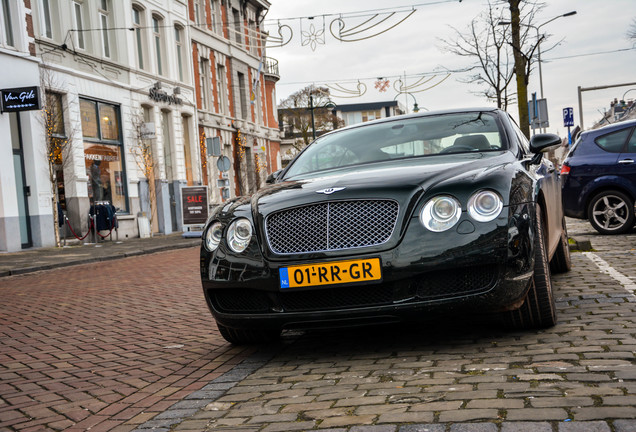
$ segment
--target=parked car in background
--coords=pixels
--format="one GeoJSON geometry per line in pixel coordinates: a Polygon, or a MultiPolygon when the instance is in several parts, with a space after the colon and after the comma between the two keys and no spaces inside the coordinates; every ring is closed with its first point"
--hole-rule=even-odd
{"type": "Polygon", "coordinates": [[[252,196],[230,200],[213,212],[204,230],[200,258],[203,292],[222,336],[234,344],[251,343],[278,337],[281,330],[326,327],[343,327],[427,319],[440,314],[450,318],[470,312],[500,315],[513,328],[542,328],[554,325],[557,319],[550,272],[570,270],[570,256],[561,201],[561,183],[556,168],[542,153],[562,142],[555,134],[537,134],[529,143],[506,112],[485,108],[422,113],[368,122],[326,133],[303,150],[282,172],[273,173],[266,186],[252,196]]]}
{"type": "Polygon", "coordinates": [[[563,181],[563,203],[566,216],[581,219],[587,219],[596,230],[603,234],[618,234],[628,232],[634,226],[635,220],[634,204],[636,199],[636,120],[630,120],[582,133],[572,147],[564,161],[561,170],[563,181]]]}

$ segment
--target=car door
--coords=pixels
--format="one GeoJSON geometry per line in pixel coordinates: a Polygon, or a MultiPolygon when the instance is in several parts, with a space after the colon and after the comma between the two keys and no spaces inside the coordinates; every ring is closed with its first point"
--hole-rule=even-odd
{"type": "MultiPolygon", "coordinates": [[[[561,202],[561,180],[556,169],[555,165],[544,156],[538,165],[532,165],[527,168],[532,172],[544,194],[546,208],[542,209],[547,216],[547,242],[550,255],[556,248],[560,239],[562,227],[563,208],[561,202]]],[[[528,157],[531,155],[529,148],[529,144],[527,139],[516,125],[511,118],[511,124],[521,146],[528,157]]]]}
{"type": "Polygon", "coordinates": [[[625,147],[619,156],[617,162],[619,175],[625,179],[631,186],[632,197],[636,196],[636,128],[632,128],[631,136],[625,147]]]}

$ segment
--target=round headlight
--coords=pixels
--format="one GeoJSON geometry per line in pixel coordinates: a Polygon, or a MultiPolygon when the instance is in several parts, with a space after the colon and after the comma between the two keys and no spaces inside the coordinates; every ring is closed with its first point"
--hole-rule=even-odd
{"type": "Polygon", "coordinates": [[[241,253],[246,249],[250,242],[252,234],[252,227],[250,221],[244,218],[239,218],[232,222],[227,233],[227,241],[229,246],[234,252],[241,253]]]}
{"type": "Polygon", "coordinates": [[[454,197],[448,196],[436,196],[428,201],[425,205],[420,214],[420,222],[428,229],[435,232],[441,232],[449,229],[455,225],[461,216],[461,205],[454,197]]]}
{"type": "Polygon", "coordinates": [[[223,232],[223,225],[219,222],[214,222],[208,229],[205,234],[205,248],[212,252],[215,251],[218,247],[222,238],[223,232]]]}
{"type": "Polygon", "coordinates": [[[503,201],[499,194],[491,190],[482,190],[472,195],[468,204],[468,212],[473,219],[479,222],[488,222],[493,220],[498,217],[502,210],[503,206],[503,201]]]}

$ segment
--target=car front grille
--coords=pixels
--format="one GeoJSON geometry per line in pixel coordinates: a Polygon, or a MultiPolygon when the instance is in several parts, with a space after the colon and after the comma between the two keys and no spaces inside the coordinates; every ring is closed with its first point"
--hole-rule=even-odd
{"type": "Polygon", "coordinates": [[[213,306],[222,313],[271,313],[275,311],[300,312],[329,310],[414,303],[484,293],[494,287],[499,269],[494,265],[481,266],[425,273],[416,278],[398,282],[295,291],[272,292],[250,289],[230,289],[210,290],[213,306]]]}
{"type": "Polygon", "coordinates": [[[287,209],[269,215],[266,220],[266,233],[270,249],[276,254],[290,254],[329,251],[367,247],[382,244],[388,241],[396,225],[398,213],[398,203],[392,200],[354,200],[328,202],[287,209]]]}

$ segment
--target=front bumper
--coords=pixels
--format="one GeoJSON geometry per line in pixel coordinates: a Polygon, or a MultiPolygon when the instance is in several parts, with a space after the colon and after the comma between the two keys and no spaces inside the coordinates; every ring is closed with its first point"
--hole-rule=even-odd
{"type": "Polygon", "coordinates": [[[370,250],[353,255],[335,254],[299,259],[266,259],[255,251],[238,257],[221,247],[213,254],[201,248],[201,269],[203,289],[207,303],[215,319],[224,326],[234,328],[298,328],[337,327],[425,319],[434,314],[457,314],[469,312],[495,312],[518,307],[528,288],[533,268],[533,207],[529,204],[517,206],[490,224],[477,224],[464,219],[453,229],[443,233],[432,233],[426,230],[414,218],[397,246],[389,250],[370,250]],[[382,280],[377,282],[296,289],[280,289],[279,267],[346,259],[365,259],[379,257],[382,268],[382,280]]]}

